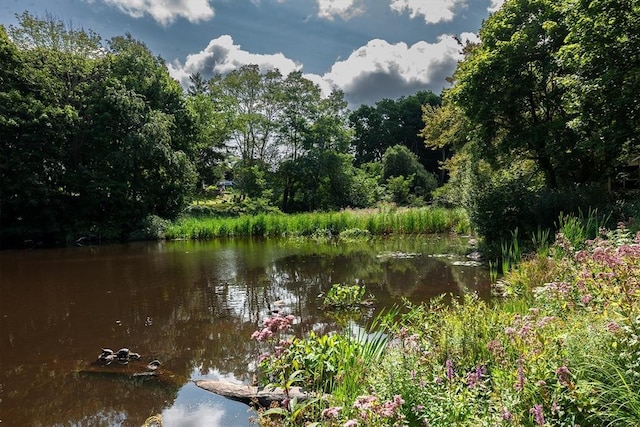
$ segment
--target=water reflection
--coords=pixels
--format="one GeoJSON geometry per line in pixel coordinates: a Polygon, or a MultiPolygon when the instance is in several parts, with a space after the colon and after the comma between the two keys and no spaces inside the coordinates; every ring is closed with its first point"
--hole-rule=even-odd
{"type": "Polygon", "coordinates": [[[400,303],[403,296],[417,303],[439,294],[475,291],[488,296],[488,273],[482,268],[454,264],[460,257],[434,257],[430,254],[463,254],[467,249],[466,239],[422,238],[384,239],[358,244],[320,244],[316,242],[244,239],[197,242],[144,243],[112,246],[0,252],[0,344],[1,386],[0,419],[4,425],[37,426],[75,425],[80,426],[140,426],[150,416],[162,414],[166,426],[196,425],[206,418],[206,425],[250,425],[247,407],[198,390],[187,380],[199,377],[221,377],[249,381],[248,369],[258,352],[249,336],[274,305],[297,316],[297,332],[335,329],[335,321],[319,308],[319,294],[327,291],[333,283],[362,284],[378,299],[374,310],[400,303]],[[96,357],[102,347],[127,347],[143,355],[144,360],[161,359],[165,381],[135,381],[105,376],[77,374],[96,357]],[[383,252],[400,252],[420,254],[412,258],[376,257],[383,252]]]}

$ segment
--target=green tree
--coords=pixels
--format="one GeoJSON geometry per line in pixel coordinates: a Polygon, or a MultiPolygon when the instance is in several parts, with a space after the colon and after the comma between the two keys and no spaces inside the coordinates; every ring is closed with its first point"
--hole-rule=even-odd
{"type": "Polygon", "coordinates": [[[24,237],[48,238],[61,241],[91,232],[109,232],[112,237],[125,237],[149,215],[172,217],[180,211],[193,187],[192,146],[194,128],[191,116],[185,106],[182,89],[168,74],[164,61],[153,56],[144,45],[127,36],[112,39],[106,49],[94,33],[75,29],[51,18],[39,19],[26,13],[19,16],[20,26],[10,28],[9,38],[3,29],[1,41],[4,68],[1,75],[7,86],[0,96],[5,97],[2,109],[2,159],[0,170],[3,179],[2,206],[3,241],[6,229],[24,237]]]}
{"type": "Polygon", "coordinates": [[[351,144],[355,154],[356,165],[377,161],[381,161],[384,153],[389,147],[399,144],[403,145],[417,155],[419,160],[429,171],[434,172],[438,169],[438,154],[425,146],[419,134],[424,125],[422,119],[422,106],[427,105],[435,106],[440,105],[440,97],[429,91],[421,91],[411,96],[400,98],[396,100],[386,99],[379,101],[373,106],[362,105],[350,114],[349,122],[354,131],[351,144]]]}
{"type": "Polygon", "coordinates": [[[186,106],[192,117],[195,127],[193,143],[195,154],[193,161],[197,171],[198,181],[202,187],[215,184],[224,174],[223,166],[225,159],[226,142],[229,138],[233,130],[233,117],[228,101],[224,98],[216,97],[208,88],[208,84],[196,75],[192,77],[192,84],[188,91],[189,95],[186,100],[186,106]]]}
{"type": "Polygon", "coordinates": [[[414,195],[414,201],[430,199],[432,191],[436,188],[437,184],[436,178],[423,167],[419,162],[417,156],[413,153],[404,145],[397,145],[388,148],[383,156],[382,165],[382,179],[387,183],[388,189],[392,192],[394,200],[402,200],[402,203],[408,203],[408,195],[404,195],[404,186],[414,195]],[[400,177],[404,178],[402,180],[398,179],[400,177]]]}
{"type": "Polygon", "coordinates": [[[170,218],[178,214],[184,206],[193,189],[196,175],[191,159],[195,152],[192,142],[195,127],[187,108],[182,90],[176,81],[170,78],[163,59],[153,56],[145,45],[127,36],[113,38],[110,42],[111,51],[108,60],[110,78],[101,90],[96,90],[90,124],[96,135],[95,145],[102,148],[102,156],[92,169],[100,178],[94,181],[98,187],[90,192],[109,207],[101,211],[112,213],[114,222],[128,232],[125,218],[134,225],[149,214],[170,218]]]}
{"type": "Polygon", "coordinates": [[[455,85],[446,95],[462,111],[469,120],[483,157],[497,167],[505,166],[516,158],[534,160],[545,177],[547,186],[553,188],[589,179],[592,169],[584,157],[578,157],[575,151],[580,137],[566,125],[572,118],[563,104],[564,92],[559,82],[566,72],[555,58],[569,32],[559,2],[548,0],[509,0],[484,23],[480,31],[481,44],[472,47],[458,67],[453,78],[455,85]]]}
{"type": "Polygon", "coordinates": [[[579,134],[581,143],[577,154],[582,158],[592,160],[587,163],[597,173],[610,177],[614,176],[617,165],[624,165],[629,158],[640,154],[638,135],[640,135],[640,104],[637,97],[640,92],[640,6],[636,0],[601,0],[597,1],[570,0],[563,2],[569,33],[558,55],[562,65],[567,69],[568,73],[564,80],[566,109],[575,115],[568,125],[579,134]]]}
{"type": "Polygon", "coordinates": [[[80,155],[83,135],[81,118],[86,110],[86,98],[91,82],[102,79],[103,72],[98,65],[102,55],[100,38],[93,33],[66,26],[49,16],[40,20],[26,12],[18,17],[20,26],[10,26],[8,34],[2,29],[3,54],[7,61],[3,57],[3,68],[7,74],[7,86],[3,86],[2,96],[7,97],[2,104],[2,179],[3,183],[2,202],[3,237],[7,231],[18,234],[29,230],[30,237],[57,239],[63,229],[68,228],[76,218],[73,207],[77,199],[74,164],[80,155]]]}
{"type": "MultiPolygon", "coordinates": [[[[304,154],[299,156],[296,160],[289,160],[281,166],[279,174],[287,178],[290,185],[287,196],[287,205],[283,205],[283,210],[298,210],[335,209],[345,207],[350,204],[349,196],[354,175],[352,166],[353,158],[348,152],[351,135],[346,123],[347,117],[346,103],[342,92],[335,91],[326,98],[317,99],[316,115],[309,124],[302,143],[304,154]]],[[[319,96],[319,88],[315,89],[319,96]]]]}

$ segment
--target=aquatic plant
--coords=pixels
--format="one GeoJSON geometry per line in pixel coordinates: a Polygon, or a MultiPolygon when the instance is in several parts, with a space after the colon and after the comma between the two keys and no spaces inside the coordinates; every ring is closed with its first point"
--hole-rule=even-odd
{"type": "Polygon", "coordinates": [[[361,305],[365,303],[365,299],[366,287],[359,285],[353,285],[333,284],[329,291],[327,293],[323,300],[323,306],[336,309],[356,309],[361,305]]]}

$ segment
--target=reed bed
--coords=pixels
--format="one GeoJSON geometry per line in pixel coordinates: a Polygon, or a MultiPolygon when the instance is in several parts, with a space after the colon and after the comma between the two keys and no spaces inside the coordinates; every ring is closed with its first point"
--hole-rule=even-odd
{"type": "Polygon", "coordinates": [[[233,218],[215,217],[184,217],[167,227],[164,233],[166,239],[180,239],[203,240],[221,237],[243,237],[310,236],[321,234],[336,236],[341,232],[351,229],[367,230],[373,235],[398,234],[429,234],[454,232],[461,234],[470,233],[471,227],[467,213],[462,209],[450,209],[427,207],[425,208],[374,210],[346,210],[338,212],[320,213],[316,212],[287,215],[283,214],[262,214],[251,216],[247,215],[233,218]]]}

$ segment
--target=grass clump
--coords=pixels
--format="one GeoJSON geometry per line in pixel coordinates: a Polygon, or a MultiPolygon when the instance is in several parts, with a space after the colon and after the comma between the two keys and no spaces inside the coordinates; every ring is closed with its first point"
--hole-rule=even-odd
{"type": "Polygon", "coordinates": [[[199,214],[195,216],[187,215],[166,227],[163,234],[166,239],[211,239],[219,237],[262,236],[276,237],[283,236],[303,236],[308,237],[320,234],[336,238],[343,232],[346,239],[361,238],[368,235],[401,234],[415,234],[454,233],[467,234],[471,232],[469,220],[465,211],[461,209],[449,209],[430,207],[423,208],[367,210],[348,210],[337,212],[322,212],[287,215],[279,213],[266,213],[255,215],[244,215],[233,217],[208,216],[199,214]]]}

